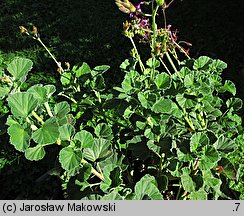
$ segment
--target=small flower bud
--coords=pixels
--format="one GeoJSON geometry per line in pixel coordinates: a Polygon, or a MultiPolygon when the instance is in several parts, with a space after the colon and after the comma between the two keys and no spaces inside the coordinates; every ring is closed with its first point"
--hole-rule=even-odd
{"type": "Polygon", "coordinates": [[[37,27],[33,26],[32,33],[35,35],[39,34],[38,33],[37,27]]]}
{"type": "Polygon", "coordinates": [[[130,23],[126,20],[127,21],[123,22],[123,27],[124,31],[126,31],[130,28],[131,24],[132,23],[130,23]]]}
{"type": "Polygon", "coordinates": [[[21,33],[25,33],[28,34],[28,30],[23,26],[19,26],[19,28],[21,32],[21,33]]]}
{"type": "Polygon", "coordinates": [[[130,4],[130,8],[129,6],[130,12],[136,12],[137,9],[136,8],[131,2],[130,4]]]}
{"type": "Polygon", "coordinates": [[[119,9],[120,10],[125,13],[129,13],[134,12],[136,11],[136,7],[128,0],[115,0],[115,2],[119,9]]]}
{"type": "Polygon", "coordinates": [[[69,62],[65,62],[65,66],[67,67],[67,70],[70,70],[70,63],[69,62]]]}
{"type": "Polygon", "coordinates": [[[159,6],[163,6],[164,2],[164,0],[156,0],[157,5],[159,6]]]}

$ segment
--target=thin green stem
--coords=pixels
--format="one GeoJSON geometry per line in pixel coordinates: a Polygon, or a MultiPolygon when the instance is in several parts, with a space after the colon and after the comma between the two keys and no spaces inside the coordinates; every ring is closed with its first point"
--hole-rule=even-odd
{"type": "Polygon", "coordinates": [[[165,155],[163,154],[160,155],[160,160],[159,167],[158,176],[161,176],[163,168],[163,164],[165,155]]]}
{"type": "Polygon", "coordinates": [[[186,114],[185,115],[184,117],[186,121],[192,130],[195,131],[195,128],[193,124],[186,114]]]}
{"type": "Polygon", "coordinates": [[[183,81],[180,74],[172,60],[168,52],[164,53],[166,54],[166,56],[170,63],[173,69],[180,79],[180,80],[183,84],[183,81]]]}
{"type": "Polygon", "coordinates": [[[74,99],[66,95],[61,92],[57,95],[62,96],[70,100],[76,104],[77,104],[77,101],[74,99]]]}
{"type": "Polygon", "coordinates": [[[142,73],[144,73],[145,67],[141,59],[137,48],[132,37],[129,37],[130,40],[132,44],[134,49],[136,52],[137,58],[139,62],[142,73]]]}
{"type": "Polygon", "coordinates": [[[190,57],[186,52],[179,44],[174,41],[173,42],[180,51],[183,52],[188,59],[192,59],[190,57]]]}
{"type": "Polygon", "coordinates": [[[34,131],[38,130],[37,126],[34,124],[33,125],[31,121],[28,116],[27,118],[26,116],[26,121],[31,125],[31,129],[34,131]]]}
{"type": "Polygon", "coordinates": [[[181,185],[180,185],[176,196],[176,200],[179,200],[179,198],[181,190],[181,185]]]}
{"type": "Polygon", "coordinates": [[[47,47],[42,41],[39,36],[38,38],[37,36],[36,40],[40,42],[40,43],[45,49],[51,57],[55,62],[62,73],[64,72],[64,70],[61,65],[56,59],[52,53],[51,53],[47,47]]]}
{"type": "MultiPolygon", "coordinates": [[[[91,170],[91,172],[101,180],[103,181],[106,179],[102,176],[104,175],[102,174],[97,171],[92,167],[91,170]]],[[[89,163],[84,159],[83,158],[81,163],[84,164],[89,163]]]]}
{"type": "MultiPolygon", "coordinates": [[[[152,28],[153,32],[152,43],[152,63],[153,67],[151,72],[150,77],[151,82],[153,82],[155,73],[155,69],[156,57],[155,58],[156,46],[157,30],[156,18],[157,12],[159,8],[158,4],[154,10],[154,8],[151,9],[153,10],[152,17],[152,28]]],[[[152,5],[153,8],[155,6],[152,5]]]]}
{"type": "Polygon", "coordinates": [[[49,116],[52,117],[53,117],[53,114],[52,113],[49,105],[48,102],[45,102],[44,105],[46,109],[49,116]]]}
{"type": "Polygon", "coordinates": [[[153,52],[153,54],[156,49],[156,35],[157,37],[156,32],[157,30],[156,17],[159,6],[157,5],[155,9],[153,9],[152,20],[153,37],[152,40],[152,47],[153,51],[152,49],[153,52]]]}
{"type": "Polygon", "coordinates": [[[159,59],[162,64],[166,70],[170,75],[172,75],[170,71],[166,65],[161,57],[159,59]]]}
{"type": "Polygon", "coordinates": [[[32,111],[32,115],[42,124],[44,124],[44,122],[41,117],[39,117],[37,113],[34,111],[32,111]]]}

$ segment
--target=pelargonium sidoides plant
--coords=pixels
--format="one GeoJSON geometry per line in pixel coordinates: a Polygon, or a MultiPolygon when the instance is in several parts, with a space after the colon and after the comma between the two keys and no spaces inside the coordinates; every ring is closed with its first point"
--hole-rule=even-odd
{"type": "Polygon", "coordinates": [[[204,56],[194,59],[189,56],[188,49],[182,47],[181,43],[190,47],[190,43],[178,41],[176,33],[166,21],[166,10],[174,1],[155,0],[142,2],[136,5],[127,0],[114,0],[120,11],[128,14],[129,19],[123,23],[123,33],[132,44],[131,57],[123,62],[120,67],[125,76],[120,86],[108,90],[103,75],[110,67],[106,65],[98,66],[92,69],[85,62],[72,67],[67,63],[64,69],[43,42],[35,27],[30,33],[24,26],[19,27],[23,33],[38,41],[47,51],[56,63],[60,74],[60,87],[56,89],[54,85],[37,84],[24,91],[22,87],[32,66],[32,62],[24,58],[16,58],[1,73],[1,99],[7,99],[11,112],[7,121],[10,142],[18,150],[24,152],[26,158],[30,160],[44,159],[47,146],[58,145],[60,150],[57,156],[63,171],[60,177],[64,180],[63,188],[68,191],[70,185],[75,184],[81,189],[77,192],[81,198],[88,199],[219,199],[238,198],[243,195],[243,177],[242,170],[244,137],[241,117],[238,114],[242,106],[242,100],[235,97],[236,91],[234,83],[228,80],[222,82],[221,73],[228,66],[222,61],[204,56]],[[149,52],[140,53],[139,42],[148,47],[149,52]]]}

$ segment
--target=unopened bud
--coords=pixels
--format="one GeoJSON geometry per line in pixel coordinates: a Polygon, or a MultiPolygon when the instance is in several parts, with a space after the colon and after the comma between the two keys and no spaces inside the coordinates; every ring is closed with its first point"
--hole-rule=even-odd
{"type": "Polygon", "coordinates": [[[131,24],[132,23],[130,23],[126,20],[127,21],[123,22],[123,27],[124,31],[126,31],[130,28],[131,24]]]}
{"type": "Polygon", "coordinates": [[[119,9],[120,10],[125,13],[129,13],[134,12],[136,11],[136,7],[128,0],[115,0],[115,2],[119,9]]]}
{"type": "Polygon", "coordinates": [[[67,67],[67,70],[70,70],[70,63],[69,62],[65,62],[65,66],[67,67]]]}
{"type": "Polygon", "coordinates": [[[28,30],[23,26],[19,26],[19,28],[22,34],[23,33],[27,33],[28,35],[28,30]]]}
{"type": "Polygon", "coordinates": [[[156,0],[157,5],[159,6],[163,6],[164,2],[164,0],[156,0]]]}
{"type": "Polygon", "coordinates": [[[38,33],[37,27],[35,26],[33,26],[32,33],[35,35],[39,34],[38,33]]]}
{"type": "Polygon", "coordinates": [[[137,9],[136,8],[131,2],[130,4],[130,8],[129,6],[130,12],[136,12],[137,9]]]}

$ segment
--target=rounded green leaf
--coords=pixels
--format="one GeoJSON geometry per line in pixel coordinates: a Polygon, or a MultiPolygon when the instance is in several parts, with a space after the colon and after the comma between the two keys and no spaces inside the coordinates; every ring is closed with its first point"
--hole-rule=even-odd
{"type": "Polygon", "coordinates": [[[80,131],[74,136],[74,140],[78,140],[81,144],[81,148],[89,148],[93,145],[94,141],[92,134],[90,132],[83,130],[80,131]]]}
{"type": "Polygon", "coordinates": [[[59,128],[55,117],[48,119],[41,127],[32,134],[32,137],[35,142],[42,145],[43,144],[51,144],[56,142],[59,137],[59,128]]]}
{"type": "Polygon", "coordinates": [[[218,59],[217,60],[213,60],[213,62],[211,64],[212,69],[217,70],[217,72],[221,72],[225,69],[227,68],[227,64],[224,62],[218,59]]]}
{"type": "Polygon", "coordinates": [[[107,164],[103,169],[103,175],[105,180],[101,182],[100,187],[104,192],[107,192],[107,190],[118,186],[123,182],[121,178],[121,168],[114,164],[107,164]]]}
{"type": "Polygon", "coordinates": [[[208,194],[203,190],[198,190],[200,191],[195,191],[189,194],[189,198],[192,200],[207,200],[207,196],[208,194]]]}
{"type": "Polygon", "coordinates": [[[169,75],[163,72],[163,73],[157,75],[154,81],[158,89],[162,89],[161,88],[165,90],[169,88],[170,88],[171,84],[171,79],[169,75]]]}
{"type": "Polygon", "coordinates": [[[59,128],[60,139],[66,141],[64,140],[71,141],[71,135],[72,137],[75,132],[75,129],[73,125],[69,124],[65,124],[60,127],[59,128]]]}
{"type": "Polygon", "coordinates": [[[45,155],[45,151],[42,145],[37,145],[37,146],[29,148],[25,151],[25,157],[29,160],[33,161],[37,161],[43,159],[45,155]]]}
{"type": "Polygon", "coordinates": [[[97,137],[99,137],[111,140],[113,137],[112,131],[111,127],[104,123],[101,123],[97,125],[95,129],[95,133],[97,137]]]}
{"type": "Polygon", "coordinates": [[[38,102],[31,93],[27,92],[17,92],[19,93],[11,94],[9,95],[8,99],[8,103],[14,116],[19,117],[27,117],[36,107],[38,102]]]}
{"type": "Polygon", "coordinates": [[[200,169],[202,170],[206,170],[211,169],[215,166],[216,166],[217,163],[220,159],[220,157],[218,153],[215,148],[214,148],[211,146],[205,146],[203,150],[203,154],[200,161],[199,166],[200,169]]]}
{"type": "Polygon", "coordinates": [[[147,91],[143,92],[139,92],[138,95],[138,99],[141,103],[141,104],[144,108],[148,108],[152,107],[152,106],[156,101],[157,97],[156,99],[156,94],[150,92],[150,91],[147,91]]]}
{"type": "Polygon", "coordinates": [[[231,151],[235,148],[236,144],[234,141],[227,138],[223,135],[222,134],[214,144],[214,147],[218,150],[226,152],[230,152],[231,151]]]}
{"type": "Polygon", "coordinates": [[[14,76],[15,80],[18,80],[25,77],[32,68],[33,64],[31,60],[24,58],[16,58],[8,65],[7,70],[8,70],[10,74],[14,76]]]}
{"type": "Polygon", "coordinates": [[[66,116],[70,111],[70,107],[68,103],[69,102],[64,101],[62,102],[61,102],[55,105],[54,109],[54,113],[56,117],[61,118],[67,117],[66,116]]]}
{"type": "Polygon", "coordinates": [[[195,86],[194,85],[194,75],[192,72],[191,74],[187,74],[184,79],[184,86],[188,88],[191,87],[195,86]]]}
{"type": "Polygon", "coordinates": [[[224,171],[220,173],[222,174],[228,178],[231,179],[236,179],[237,177],[237,172],[236,168],[228,159],[224,158],[222,158],[221,161],[219,161],[218,165],[221,166],[222,166],[223,170],[224,171]]]}
{"type": "Polygon", "coordinates": [[[153,108],[151,108],[153,112],[158,113],[170,113],[172,108],[172,104],[173,102],[169,99],[160,98],[152,107],[153,108]]]}
{"type": "Polygon", "coordinates": [[[48,98],[50,98],[52,94],[56,91],[56,87],[53,85],[45,85],[44,88],[46,89],[47,97],[48,98]]]}
{"type": "Polygon", "coordinates": [[[93,77],[99,74],[102,74],[111,68],[110,67],[109,65],[99,65],[101,66],[96,66],[91,72],[91,74],[93,77]]]}
{"type": "Polygon", "coordinates": [[[227,108],[229,108],[233,107],[234,110],[237,111],[241,109],[243,104],[242,100],[239,98],[231,98],[226,101],[227,108]]]}
{"type": "Polygon", "coordinates": [[[5,87],[0,87],[0,99],[2,99],[9,94],[9,93],[11,89],[7,86],[3,86],[5,87]]]}
{"type": "Polygon", "coordinates": [[[195,134],[191,137],[190,144],[190,148],[191,152],[195,152],[196,151],[198,147],[205,146],[209,144],[209,139],[207,135],[201,132],[199,132],[195,134]]]}
{"type": "Polygon", "coordinates": [[[66,85],[70,84],[72,75],[71,73],[66,72],[62,74],[60,80],[62,84],[62,85],[66,85]]]}
{"type": "Polygon", "coordinates": [[[148,174],[147,174],[141,178],[139,182],[136,183],[135,188],[135,195],[134,199],[137,200],[149,199],[152,200],[162,200],[163,198],[159,190],[158,190],[156,178],[148,174]]]}
{"type": "Polygon", "coordinates": [[[236,95],[236,89],[235,85],[232,81],[228,80],[226,80],[224,86],[221,87],[219,91],[220,92],[222,93],[223,92],[227,91],[231,93],[232,95],[236,95]]]}
{"type": "Polygon", "coordinates": [[[35,85],[29,88],[27,91],[28,92],[32,93],[35,99],[38,100],[39,103],[37,104],[42,104],[46,102],[47,100],[47,92],[46,88],[41,85],[42,84],[38,84],[36,85],[35,85]]]}
{"type": "Polygon", "coordinates": [[[212,60],[210,60],[212,59],[206,56],[202,56],[200,57],[196,60],[195,61],[193,67],[193,69],[198,70],[204,69],[203,70],[208,68],[208,67],[212,60]]]}
{"type": "Polygon", "coordinates": [[[110,150],[111,143],[109,142],[111,141],[101,138],[94,140],[94,144],[89,148],[85,148],[83,152],[84,158],[88,159],[89,160],[94,162],[95,161],[100,158],[105,158],[103,157],[109,156],[109,155],[111,151],[110,150]]]}
{"type": "Polygon", "coordinates": [[[151,58],[147,60],[146,65],[147,65],[151,68],[155,67],[156,68],[160,66],[160,61],[156,59],[155,58],[155,62],[152,61],[154,61],[153,58],[151,58]]]}
{"type": "Polygon", "coordinates": [[[81,164],[82,158],[82,154],[80,150],[79,151],[75,151],[72,147],[69,146],[62,149],[59,154],[59,160],[61,164],[62,168],[68,171],[70,171],[76,168],[81,164]]]}
{"type": "Polygon", "coordinates": [[[85,74],[87,74],[91,73],[91,70],[88,64],[84,62],[83,63],[81,66],[77,65],[76,65],[72,68],[72,72],[73,70],[76,74],[76,77],[79,77],[85,74]]]}
{"type": "Polygon", "coordinates": [[[17,124],[12,124],[8,129],[8,133],[10,136],[10,143],[13,144],[16,149],[23,152],[24,151],[29,147],[30,143],[30,136],[28,132],[20,125],[16,123],[17,124]]]}

